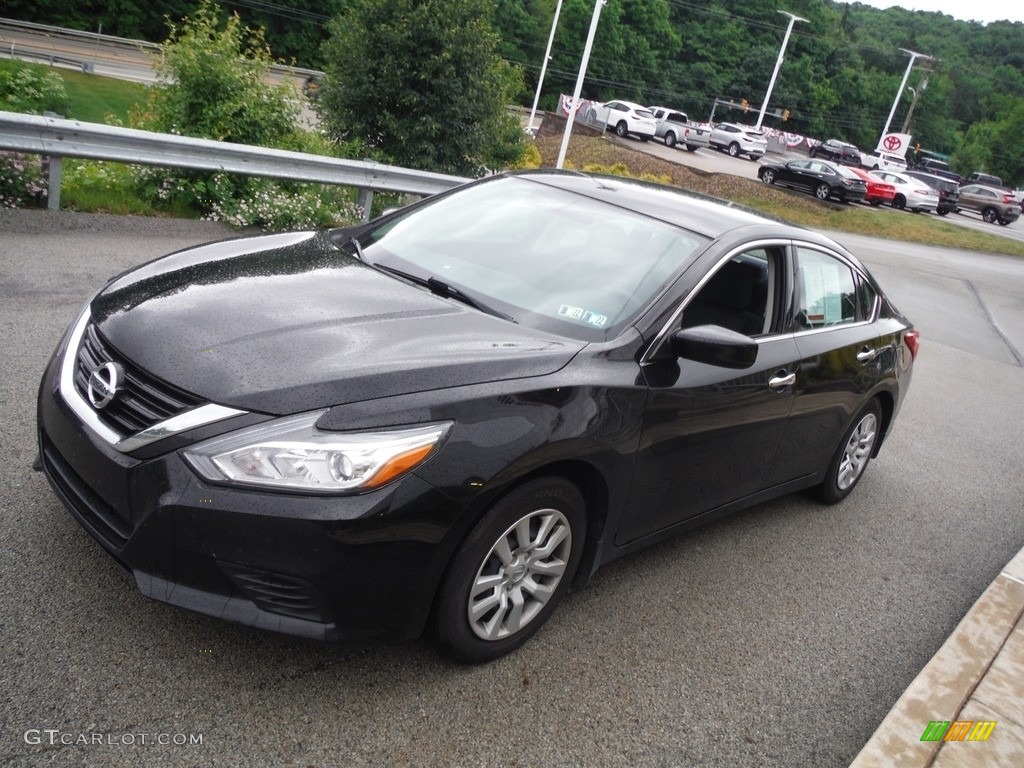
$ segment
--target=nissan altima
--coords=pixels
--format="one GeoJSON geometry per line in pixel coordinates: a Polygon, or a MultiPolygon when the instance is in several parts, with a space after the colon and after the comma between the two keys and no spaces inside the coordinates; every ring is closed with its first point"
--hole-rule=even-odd
{"type": "Polygon", "coordinates": [[[494,176],[433,197],[357,227],[236,239],[180,251],[116,276],[89,299],[61,341],[42,378],[38,404],[39,467],[71,514],[130,575],[143,595],[199,613],[310,639],[370,644],[427,635],[449,656],[465,662],[487,661],[516,649],[542,626],[569,588],[583,585],[602,564],[725,513],[805,488],[826,503],[838,503],[853,490],[890,432],[909,386],[919,335],[853,255],[826,237],[711,199],[643,182],[577,173],[536,171],[494,176]]]}

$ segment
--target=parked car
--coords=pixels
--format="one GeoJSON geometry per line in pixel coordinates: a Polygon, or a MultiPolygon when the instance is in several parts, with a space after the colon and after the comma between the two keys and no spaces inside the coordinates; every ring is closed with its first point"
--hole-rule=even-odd
{"type": "Polygon", "coordinates": [[[613,130],[620,139],[632,134],[642,141],[647,141],[655,135],[657,126],[657,121],[652,113],[644,106],[626,101],[611,101],[604,104],[596,104],[592,105],[594,121],[600,125],[604,125],[606,130],[613,130]]]}
{"type": "Polygon", "coordinates": [[[936,212],[940,215],[944,216],[951,212],[957,212],[960,193],[960,186],[951,179],[920,171],[911,170],[906,172],[906,175],[923,182],[933,188],[937,193],[939,198],[936,212]]]}
{"type": "Polygon", "coordinates": [[[836,139],[830,139],[810,148],[809,153],[810,158],[819,158],[846,165],[860,166],[862,153],[855,145],[836,139]]]}
{"type": "Polygon", "coordinates": [[[87,302],[59,344],[42,378],[38,403],[39,467],[76,520],[131,574],[143,595],[210,616],[319,640],[367,643],[429,634],[442,650],[466,662],[494,659],[518,647],[546,621],[571,584],[582,585],[599,566],[715,516],[807,487],[832,504],[852,492],[893,427],[911,381],[919,335],[854,255],[823,235],[681,190],[610,176],[536,171],[490,176],[354,227],[229,240],[177,252],[114,277],[87,302]]]}
{"type": "Polygon", "coordinates": [[[891,205],[896,193],[895,186],[872,175],[865,170],[859,167],[849,167],[853,172],[865,182],[866,186],[866,193],[864,201],[876,207],[884,203],[891,205]]]}
{"type": "Polygon", "coordinates": [[[991,223],[998,223],[1005,226],[1017,220],[1021,215],[1021,207],[1016,201],[1012,193],[1006,190],[977,184],[970,184],[960,188],[959,210],[980,213],[984,221],[991,223]]]}
{"type": "Polygon", "coordinates": [[[865,168],[875,170],[890,170],[900,172],[906,170],[908,165],[905,159],[901,156],[878,150],[876,152],[863,154],[861,164],[865,168]]]}
{"type": "Polygon", "coordinates": [[[652,106],[647,109],[653,114],[658,122],[655,135],[663,140],[666,146],[671,148],[681,144],[690,152],[694,152],[700,148],[710,146],[710,133],[709,129],[690,122],[686,113],[666,107],[652,106]]]}
{"type": "Polygon", "coordinates": [[[895,193],[891,204],[895,208],[901,210],[905,209],[914,212],[933,212],[937,211],[939,200],[937,191],[927,184],[904,173],[898,173],[893,171],[871,170],[870,174],[895,186],[895,193]]]}
{"type": "Polygon", "coordinates": [[[756,174],[764,183],[785,186],[807,192],[824,201],[834,197],[843,202],[856,202],[864,199],[867,193],[866,183],[848,167],[822,160],[794,160],[784,163],[767,163],[760,166],[756,174]]]}
{"type": "Polygon", "coordinates": [[[729,156],[736,157],[745,155],[751,160],[756,160],[764,156],[767,150],[767,140],[760,132],[750,127],[732,123],[718,123],[713,126],[709,139],[711,147],[728,152],[729,156]]]}
{"type": "Polygon", "coordinates": [[[946,162],[936,158],[924,158],[915,163],[910,169],[951,180],[958,185],[962,182],[962,178],[958,173],[954,172],[946,162]]]}
{"type": "Polygon", "coordinates": [[[963,184],[975,184],[1002,189],[1006,189],[1001,178],[1001,177],[981,172],[973,172],[967,178],[963,180],[963,184]]]}

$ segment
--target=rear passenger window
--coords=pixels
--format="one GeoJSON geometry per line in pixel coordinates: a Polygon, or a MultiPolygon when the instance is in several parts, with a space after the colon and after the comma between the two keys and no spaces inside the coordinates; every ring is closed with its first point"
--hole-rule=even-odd
{"type": "Polygon", "coordinates": [[[858,299],[853,271],[841,260],[822,252],[806,249],[797,249],[796,297],[794,331],[809,330],[854,322],[857,318],[857,303],[858,299]]]}

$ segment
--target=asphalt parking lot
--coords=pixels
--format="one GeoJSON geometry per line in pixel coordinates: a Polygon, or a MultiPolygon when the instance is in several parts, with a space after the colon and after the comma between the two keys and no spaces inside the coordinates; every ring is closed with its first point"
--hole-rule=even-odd
{"type": "Polygon", "coordinates": [[[314,645],[219,622],[147,601],[60,505],[41,476],[29,469],[35,453],[34,396],[46,360],[82,302],[110,275],[171,250],[235,234],[212,223],[26,211],[0,211],[0,457],[0,624],[4,632],[0,669],[1,766],[126,766],[767,766],[820,768],[848,765],[900,694],[1008,559],[1024,545],[1024,417],[1024,261],[836,234],[869,265],[895,303],[916,322],[924,337],[910,393],[893,435],[853,495],[837,507],[822,507],[800,495],[773,501],[609,565],[583,591],[570,595],[549,624],[521,651],[483,667],[452,666],[423,643],[356,649],[314,645]]]}

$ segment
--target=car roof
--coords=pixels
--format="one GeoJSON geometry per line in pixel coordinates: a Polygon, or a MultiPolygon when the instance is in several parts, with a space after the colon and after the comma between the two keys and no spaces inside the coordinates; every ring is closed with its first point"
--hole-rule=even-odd
{"type": "Polygon", "coordinates": [[[935,175],[927,172],[913,169],[902,171],[901,173],[923,180],[933,181],[952,186],[954,188],[958,186],[952,179],[935,175]]]}
{"type": "MultiPolygon", "coordinates": [[[[769,230],[783,229],[793,236],[815,239],[811,232],[731,202],[674,187],[629,178],[545,169],[515,172],[507,174],[537,182],[595,199],[657,219],[712,239],[743,226],[762,226],[769,230]]],[[[775,231],[776,236],[784,233],[775,231]]]]}
{"type": "Polygon", "coordinates": [[[1008,190],[990,185],[973,182],[963,186],[966,187],[974,187],[984,189],[995,193],[998,195],[1003,195],[1008,194],[1008,190]]]}

